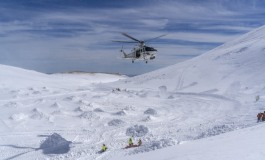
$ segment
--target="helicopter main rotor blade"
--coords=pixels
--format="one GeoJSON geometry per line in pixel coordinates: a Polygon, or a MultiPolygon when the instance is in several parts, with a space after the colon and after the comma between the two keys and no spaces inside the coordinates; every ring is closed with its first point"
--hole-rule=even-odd
{"type": "Polygon", "coordinates": [[[162,37],[167,35],[165,34],[163,35],[161,35],[157,37],[150,39],[144,41],[146,42],[151,41],[162,37]]]}
{"type": "Polygon", "coordinates": [[[112,42],[116,42],[125,43],[137,43],[139,42],[131,41],[124,41],[116,40],[112,40],[112,42]]]}
{"type": "Polygon", "coordinates": [[[141,41],[131,36],[126,33],[120,33],[123,35],[131,39],[140,43],[143,43],[143,41],[141,41]]]}

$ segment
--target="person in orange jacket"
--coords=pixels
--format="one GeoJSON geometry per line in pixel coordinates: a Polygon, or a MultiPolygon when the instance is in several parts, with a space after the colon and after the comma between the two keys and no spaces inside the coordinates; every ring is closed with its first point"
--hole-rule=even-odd
{"type": "Polygon", "coordinates": [[[262,121],[263,113],[258,113],[257,118],[257,123],[261,121],[262,121]]]}

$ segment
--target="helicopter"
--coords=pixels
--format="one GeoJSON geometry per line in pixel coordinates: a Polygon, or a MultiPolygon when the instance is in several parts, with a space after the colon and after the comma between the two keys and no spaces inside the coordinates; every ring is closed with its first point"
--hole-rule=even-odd
{"type": "Polygon", "coordinates": [[[131,51],[131,53],[127,53],[123,50],[123,46],[122,45],[122,49],[119,51],[123,53],[123,58],[126,59],[131,59],[133,64],[135,60],[144,60],[147,64],[148,62],[148,60],[154,60],[156,55],[157,51],[155,48],[145,45],[146,42],[157,39],[166,35],[161,35],[157,37],[143,41],[135,38],[126,33],[120,33],[124,36],[134,41],[127,41],[113,40],[113,42],[130,43],[140,43],[134,47],[131,51]]]}

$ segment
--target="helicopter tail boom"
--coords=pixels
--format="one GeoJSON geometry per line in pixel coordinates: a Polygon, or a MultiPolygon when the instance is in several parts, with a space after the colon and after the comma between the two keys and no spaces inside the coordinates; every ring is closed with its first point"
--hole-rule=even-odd
{"type": "Polygon", "coordinates": [[[123,51],[125,50],[121,50],[122,54],[123,52],[124,57],[122,58],[128,58],[128,55],[123,51]]]}

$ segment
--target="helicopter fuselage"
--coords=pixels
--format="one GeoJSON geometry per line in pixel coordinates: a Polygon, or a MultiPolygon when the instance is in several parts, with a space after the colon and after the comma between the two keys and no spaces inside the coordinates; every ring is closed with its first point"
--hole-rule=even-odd
{"type": "Polygon", "coordinates": [[[133,49],[132,49],[131,53],[127,54],[122,50],[125,59],[132,59],[132,61],[137,60],[143,60],[148,61],[146,60],[151,60],[155,59],[155,55],[157,52],[157,50],[152,47],[146,46],[142,46],[140,47],[136,47],[133,49]]]}
{"type": "Polygon", "coordinates": [[[155,59],[155,55],[157,52],[157,50],[155,48],[148,46],[145,45],[146,42],[160,38],[166,35],[162,35],[148,40],[139,40],[131,36],[126,33],[122,33],[122,35],[134,41],[126,41],[116,40],[113,42],[128,43],[138,43],[139,45],[133,48],[131,52],[131,53],[128,54],[124,52],[123,47],[122,47],[121,51],[123,54],[124,55],[123,58],[127,59],[131,59],[132,61],[133,64],[134,62],[134,60],[144,60],[147,64],[148,60],[152,60],[155,59]]]}

